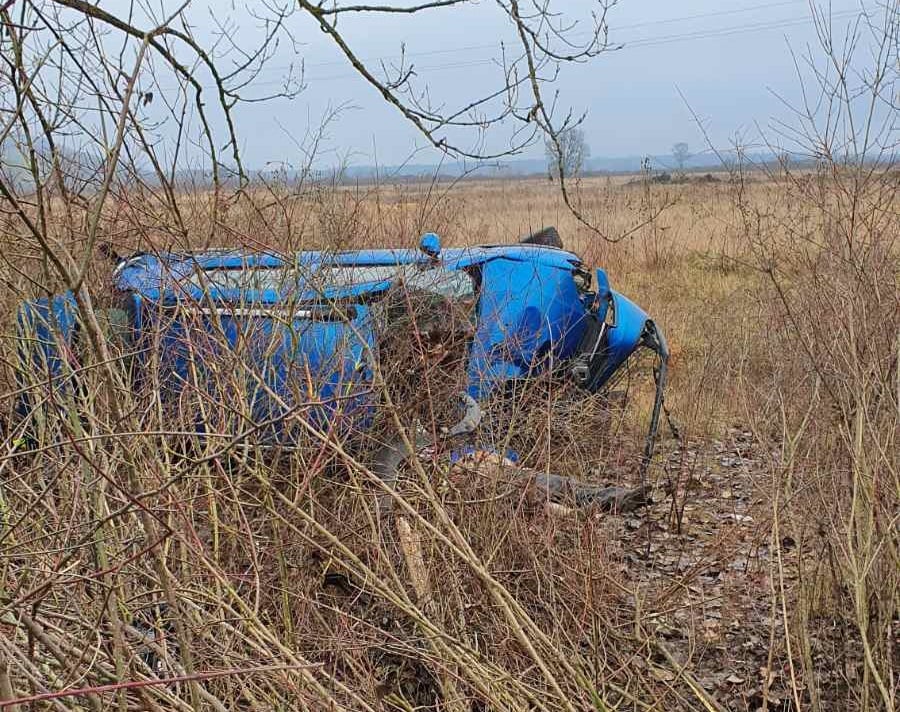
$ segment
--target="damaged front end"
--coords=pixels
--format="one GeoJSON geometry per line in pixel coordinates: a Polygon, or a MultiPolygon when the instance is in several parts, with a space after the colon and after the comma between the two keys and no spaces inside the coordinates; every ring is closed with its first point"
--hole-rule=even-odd
{"type": "MultiPolygon", "coordinates": [[[[647,348],[657,356],[653,371],[655,386],[654,402],[641,465],[641,476],[645,473],[653,454],[663,408],[669,356],[668,346],[663,333],[646,312],[625,296],[611,289],[605,272],[599,268],[596,272],[596,289],[592,292],[586,290],[586,325],[575,356],[572,361],[569,371],[576,384],[589,392],[596,393],[608,387],[616,375],[620,373],[635,353],[647,348]]],[[[588,276],[582,275],[583,281],[589,282],[588,276]]]]}

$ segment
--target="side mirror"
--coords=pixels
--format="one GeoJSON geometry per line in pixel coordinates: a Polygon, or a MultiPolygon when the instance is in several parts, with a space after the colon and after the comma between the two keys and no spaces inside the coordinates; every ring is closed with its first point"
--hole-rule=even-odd
{"type": "Polygon", "coordinates": [[[436,260],[439,256],[441,251],[441,246],[440,239],[436,233],[426,233],[420,238],[419,249],[431,258],[436,260]]]}

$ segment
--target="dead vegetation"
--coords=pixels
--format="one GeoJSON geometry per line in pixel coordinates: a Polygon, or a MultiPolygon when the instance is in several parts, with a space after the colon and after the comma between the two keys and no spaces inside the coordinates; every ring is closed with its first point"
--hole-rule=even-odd
{"type": "MultiPolygon", "coordinates": [[[[560,226],[569,243],[606,265],[616,285],[639,296],[665,329],[675,355],[668,401],[684,440],[667,439],[650,473],[656,503],[642,515],[559,514],[518,486],[508,468],[464,463],[451,469],[425,460],[398,484],[395,519],[383,520],[375,506],[379,487],[347,444],[311,431],[298,451],[225,450],[223,438],[197,441],[186,455],[152,388],[140,397],[109,384],[96,356],[78,364],[85,392],[54,404],[35,444],[8,428],[3,483],[4,678],[16,697],[128,681],[160,681],[155,686],[58,698],[57,707],[88,707],[114,700],[125,707],[310,707],[478,709],[646,707],[723,709],[882,708],[892,693],[897,580],[896,379],[898,295],[891,200],[867,207],[857,269],[847,268],[846,222],[832,223],[831,242],[810,251],[761,241],[755,213],[812,230],[821,205],[800,216],[780,183],[759,180],[736,196],[733,184],[685,185],[659,224],[618,246],[596,245],[563,219],[560,226]],[[777,270],[760,269],[760,256],[779,258],[777,270]],[[119,399],[118,417],[107,400],[119,399]]],[[[229,214],[257,248],[298,249],[312,242],[280,221],[293,212],[314,226],[315,239],[357,245],[413,242],[424,217],[451,242],[510,240],[556,209],[553,191],[537,183],[468,184],[438,199],[421,187],[372,188],[362,195],[343,189],[280,196],[274,208],[252,211],[238,199],[229,214]],[[337,212],[358,218],[340,223],[333,238],[322,227],[337,212]]],[[[642,404],[638,371],[627,414],[540,380],[515,398],[515,412],[495,438],[522,451],[527,467],[571,474],[599,483],[635,485],[642,404]]],[[[609,220],[628,220],[631,194],[599,179],[581,187],[608,207],[609,220]]],[[[127,210],[117,208],[106,225],[120,250],[149,244],[123,219],[141,200],[129,189],[127,210]]],[[[405,420],[412,397],[420,420],[445,394],[393,391],[405,420]]],[[[9,277],[18,286],[7,305],[7,333],[12,330],[13,300],[30,290],[20,277],[9,277]]],[[[14,342],[4,339],[10,417],[14,342]]],[[[187,192],[179,197],[197,215],[204,196],[187,192]]],[[[823,186],[804,174],[796,185],[823,186]]],[[[43,390],[40,374],[30,374],[31,386],[43,390]]],[[[872,174],[881,197],[885,174],[872,174]]]]}
{"type": "MultiPolygon", "coordinates": [[[[260,181],[235,188],[149,180],[137,171],[109,172],[75,192],[53,149],[28,133],[41,123],[31,114],[11,126],[29,182],[0,169],[2,264],[2,451],[0,463],[0,708],[18,710],[493,710],[895,710],[897,685],[900,384],[900,285],[895,127],[849,149],[818,116],[801,117],[819,169],[726,170],[719,181],[668,184],[589,178],[564,200],[545,180],[346,186],[310,179],[260,181]],[[46,374],[21,366],[15,308],[21,299],[73,287],[86,315],[103,314],[111,253],[232,245],[290,253],[301,249],[412,245],[426,229],[455,245],[509,241],[544,224],[556,224],[569,247],[607,270],[616,289],[636,296],[665,331],[673,353],[667,402],[678,433],[668,429],[649,472],[653,503],[639,513],[564,510],[549,503],[499,456],[447,464],[439,450],[411,461],[393,490],[373,474],[367,455],[384,437],[444,425],[458,358],[417,341],[421,324],[386,352],[377,379],[385,394],[374,444],[305,418],[312,405],[299,399],[290,416],[296,448],[255,448],[234,436],[259,424],[246,395],[253,361],[236,352],[207,375],[221,390],[195,388],[174,406],[164,398],[166,373],[137,389],[129,382],[127,351],[101,319],[85,318],[80,347],[65,363],[79,388],[50,388],[46,374]],[[15,414],[17,396],[27,390],[41,406],[27,423],[15,414]],[[197,412],[218,428],[197,437],[197,412]],[[565,204],[578,198],[578,218],[565,204]]],[[[512,446],[529,472],[567,474],[598,484],[636,486],[649,382],[645,369],[633,368],[604,397],[585,397],[550,377],[487,405],[485,437],[499,453],[512,446]]],[[[840,76],[820,88],[832,122],[858,97],[840,76]]],[[[889,49],[875,96],[896,85],[889,49]]],[[[27,100],[28,74],[19,66],[17,102],[27,100]]],[[[896,48],[896,21],[882,30],[896,48]]]]}

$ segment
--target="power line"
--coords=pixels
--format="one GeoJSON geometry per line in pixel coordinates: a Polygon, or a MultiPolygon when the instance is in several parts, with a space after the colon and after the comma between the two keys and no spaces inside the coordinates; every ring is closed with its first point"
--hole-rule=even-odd
{"type": "MultiPolygon", "coordinates": [[[[614,26],[615,31],[671,24],[707,18],[727,16],[760,10],[791,5],[807,4],[809,0],[780,0],[776,2],[772,2],[691,15],[672,18],[667,18],[614,26]]],[[[486,49],[497,50],[501,46],[495,42],[488,44],[472,45],[440,49],[420,51],[404,55],[396,54],[370,58],[360,58],[365,63],[381,62],[392,59],[449,54],[482,50],[486,49]]],[[[305,67],[343,66],[346,60],[333,60],[325,62],[305,63],[305,67]]],[[[276,66],[267,68],[273,70],[283,70],[290,69],[289,65],[276,66]]],[[[574,37],[589,37],[588,33],[574,33],[574,37]]]]}
{"type": "MultiPolygon", "coordinates": [[[[813,18],[806,17],[747,24],[742,26],[699,31],[688,33],[652,38],[641,39],[631,43],[626,43],[624,48],[647,47],[694,39],[705,39],[732,35],[799,25],[813,22],[813,18]]],[[[831,19],[837,20],[852,17],[858,15],[858,11],[852,10],[832,14],[831,19]]]]}
{"type": "MultiPolygon", "coordinates": [[[[798,26],[813,23],[813,17],[803,16],[762,22],[748,23],[727,27],[640,38],[622,43],[622,50],[660,46],[687,41],[697,41],[798,26]]],[[[697,18],[737,13],[751,10],[795,4],[806,0],[783,0],[777,2],[691,16],[639,23],[639,25],[662,24],[697,18]]],[[[496,58],[483,58],[429,65],[416,65],[415,70],[433,72],[492,65],[496,64],[496,58]]],[[[411,57],[461,53],[481,49],[497,50],[501,47],[496,44],[452,48],[416,53],[406,56],[411,57]]],[[[359,77],[358,72],[344,72],[336,75],[314,76],[304,76],[304,82],[339,81],[359,77]]],[[[253,87],[282,86],[286,83],[283,79],[257,80],[252,82],[253,87]]],[[[860,10],[847,10],[831,14],[832,21],[857,16],[860,10]]],[[[344,66],[346,61],[337,61],[304,66],[344,66]]],[[[263,69],[269,72],[291,67],[268,66],[263,69]]],[[[159,91],[174,91],[180,87],[162,87],[159,91]]],[[[205,89],[216,88],[209,84],[200,84],[205,89]]],[[[383,57],[378,61],[384,61],[389,57],[383,57]]],[[[371,58],[365,62],[372,64],[371,58]]]]}
{"type": "MultiPolygon", "coordinates": [[[[623,43],[622,51],[637,48],[653,47],[694,40],[702,40],[793,27],[813,23],[813,17],[795,17],[781,20],[746,24],[711,30],[704,30],[654,37],[649,37],[623,43]]],[[[496,64],[496,58],[482,58],[470,60],[432,65],[417,65],[416,70],[434,72],[496,64]]],[[[337,81],[360,77],[357,72],[346,72],[341,74],[320,76],[305,76],[304,81],[311,82],[337,81]]],[[[834,13],[830,18],[836,20],[849,18],[859,14],[856,10],[834,13]]],[[[254,81],[253,86],[269,86],[284,84],[283,80],[254,81]]],[[[496,49],[497,45],[489,45],[484,48],[496,49]]],[[[461,47],[454,51],[462,51],[461,47]]]]}
{"type": "Polygon", "coordinates": [[[673,18],[666,18],[658,20],[653,20],[625,25],[616,25],[616,29],[632,29],[641,27],[652,26],[663,24],[669,24],[700,19],[738,14],[777,7],[781,7],[789,5],[808,4],[808,0],[780,0],[780,1],[729,9],[673,18]]]}

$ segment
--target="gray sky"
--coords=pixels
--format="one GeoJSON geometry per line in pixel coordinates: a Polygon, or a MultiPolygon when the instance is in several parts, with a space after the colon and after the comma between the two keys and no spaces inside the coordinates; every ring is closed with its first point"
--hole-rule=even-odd
{"type": "MultiPolygon", "coordinates": [[[[713,143],[726,147],[738,132],[749,138],[757,136],[754,124],[789,115],[776,93],[794,102],[799,99],[799,85],[790,48],[801,54],[816,41],[807,0],[622,0],[609,14],[610,39],[626,46],[581,65],[566,65],[557,83],[560,105],[588,114],[583,128],[594,157],[668,153],[673,143],[686,140],[695,151],[703,148],[703,139],[677,87],[706,125],[713,143]]],[[[328,128],[322,151],[328,162],[349,155],[352,163],[396,164],[413,156],[416,163],[436,162],[438,156],[408,122],[357,75],[308,16],[296,14],[288,20],[299,45],[299,55],[283,43],[255,85],[259,92],[274,91],[288,64],[301,58],[305,61],[307,88],[295,98],[243,106],[236,113],[245,163],[256,169],[270,162],[302,163],[297,144],[311,127],[317,126],[330,107],[348,106],[328,128]]],[[[416,15],[345,17],[340,26],[357,53],[365,59],[396,58],[402,43],[418,74],[417,87],[427,85],[432,95],[454,106],[498,85],[500,69],[490,62],[498,56],[500,39],[511,39],[511,27],[492,2],[485,0],[471,7],[436,10],[416,15]]],[[[854,0],[833,0],[831,8],[836,27],[845,27],[853,10],[861,6],[854,0]]],[[[556,7],[576,19],[595,4],[584,0],[557,1],[556,7]]],[[[207,17],[196,15],[200,32],[212,26],[207,17]]],[[[542,155],[540,144],[523,154],[529,158],[542,155]]],[[[234,35],[249,42],[252,33],[243,28],[234,35]]],[[[218,17],[226,4],[216,0],[211,5],[218,17]]],[[[499,133],[491,147],[501,145],[509,131],[499,133]]]]}

